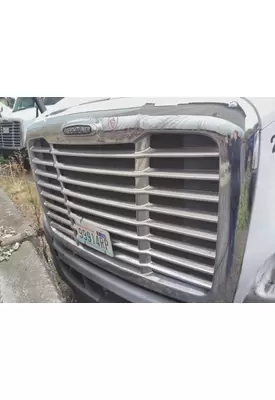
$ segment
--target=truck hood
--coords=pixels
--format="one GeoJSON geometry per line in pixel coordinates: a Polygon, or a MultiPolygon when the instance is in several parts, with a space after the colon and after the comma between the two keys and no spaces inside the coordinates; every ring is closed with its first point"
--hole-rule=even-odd
{"type": "MultiPolygon", "coordinates": [[[[35,107],[31,108],[30,108],[23,110],[10,113],[9,116],[15,119],[19,119],[25,121],[29,121],[31,122],[36,119],[36,108],[35,107]]],[[[46,106],[47,110],[47,112],[50,112],[53,108],[54,106],[52,105],[48,105],[50,106],[46,106]]]]}
{"type": "MultiPolygon", "coordinates": [[[[36,121],[43,120],[45,117],[51,119],[50,117],[74,114],[87,113],[95,111],[102,111],[139,108],[147,104],[151,104],[157,106],[172,106],[186,103],[187,102],[195,103],[195,102],[228,103],[232,100],[232,97],[229,98],[225,97],[207,97],[203,98],[191,97],[138,97],[95,97],[89,98],[65,98],[58,103],[39,117],[36,121]]],[[[275,118],[275,98],[247,97],[247,98],[254,106],[258,110],[258,114],[260,118],[269,116],[269,119],[265,117],[265,125],[274,120],[275,118]]],[[[248,104],[244,98],[239,98],[239,105],[245,109],[247,109],[248,104]]],[[[246,115],[248,124],[251,126],[250,115],[246,115]]]]}
{"type": "Polygon", "coordinates": [[[55,115],[59,114],[68,110],[72,110],[72,113],[74,108],[83,105],[87,106],[96,102],[102,103],[100,102],[105,101],[106,101],[110,99],[110,97],[90,97],[92,98],[84,97],[76,97],[68,98],[70,97],[66,97],[60,101],[51,107],[51,108],[47,107],[47,112],[46,110],[44,114],[43,112],[43,117],[51,115],[55,115]]]}
{"type": "Polygon", "coordinates": [[[53,108],[49,109],[38,118],[44,119],[44,117],[58,116],[71,114],[75,114],[87,112],[113,110],[124,109],[139,108],[147,104],[158,106],[172,106],[186,103],[187,102],[196,102],[198,101],[203,103],[205,99],[208,103],[210,99],[212,103],[217,103],[231,101],[227,98],[201,98],[167,97],[162,98],[160,97],[97,97],[89,98],[65,98],[56,104],[53,108]]]}

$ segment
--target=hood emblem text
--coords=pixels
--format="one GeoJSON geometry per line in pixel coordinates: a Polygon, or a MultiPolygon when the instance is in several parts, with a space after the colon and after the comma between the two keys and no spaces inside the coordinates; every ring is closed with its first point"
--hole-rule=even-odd
{"type": "Polygon", "coordinates": [[[92,130],[91,126],[87,125],[76,125],[72,126],[66,127],[63,129],[63,133],[66,135],[70,135],[74,136],[85,135],[94,134],[97,132],[92,132],[92,130]]]}

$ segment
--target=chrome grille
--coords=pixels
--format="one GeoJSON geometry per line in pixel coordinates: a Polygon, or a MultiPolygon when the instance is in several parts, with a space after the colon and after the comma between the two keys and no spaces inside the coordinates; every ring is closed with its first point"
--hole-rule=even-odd
{"type": "Polygon", "coordinates": [[[0,148],[9,149],[20,149],[21,147],[21,125],[20,121],[16,121],[0,120],[0,148]]]}
{"type": "Polygon", "coordinates": [[[215,266],[217,235],[219,192],[219,152],[217,144],[209,137],[202,134],[186,133],[182,134],[158,133],[145,136],[134,144],[96,145],[72,145],[62,144],[48,145],[44,139],[36,140],[31,145],[32,162],[46,212],[53,228],[71,238],[76,238],[73,226],[74,214],[87,219],[110,233],[116,260],[135,267],[143,274],[153,274],[170,283],[182,284],[193,289],[200,290],[199,294],[206,294],[211,290],[215,266]]]}

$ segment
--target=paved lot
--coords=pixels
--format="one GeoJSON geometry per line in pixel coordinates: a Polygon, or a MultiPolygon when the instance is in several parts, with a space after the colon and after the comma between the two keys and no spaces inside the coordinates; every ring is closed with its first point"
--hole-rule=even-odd
{"type": "MultiPolygon", "coordinates": [[[[57,287],[52,281],[43,260],[38,255],[34,246],[29,240],[21,244],[18,250],[14,252],[8,260],[0,262],[0,302],[6,302],[15,303],[19,302],[26,303],[58,303],[63,301],[62,296],[57,287]]],[[[18,233],[24,232],[26,229],[31,233],[31,229],[4,191],[0,187],[0,225],[8,228],[12,228],[18,233]]]]}

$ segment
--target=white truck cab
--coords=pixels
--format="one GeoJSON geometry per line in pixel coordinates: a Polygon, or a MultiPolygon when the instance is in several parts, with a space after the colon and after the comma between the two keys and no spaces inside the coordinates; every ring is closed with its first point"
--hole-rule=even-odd
{"type": "MultiPolygon", "coordinates": [[[[9,101],[4,102],[0,100],[0,152],[5,152],[9,154],[16,150],[21,150],[25,148],[26,134],[28,126],[38,117],[39,113],[36,103],[35,97],[18,97],[16,98],[9,98],[9,101]]],[[[46,108],[50,110],[57,103],[64,97],[45,97],[42,98],[46,108]]]]}

